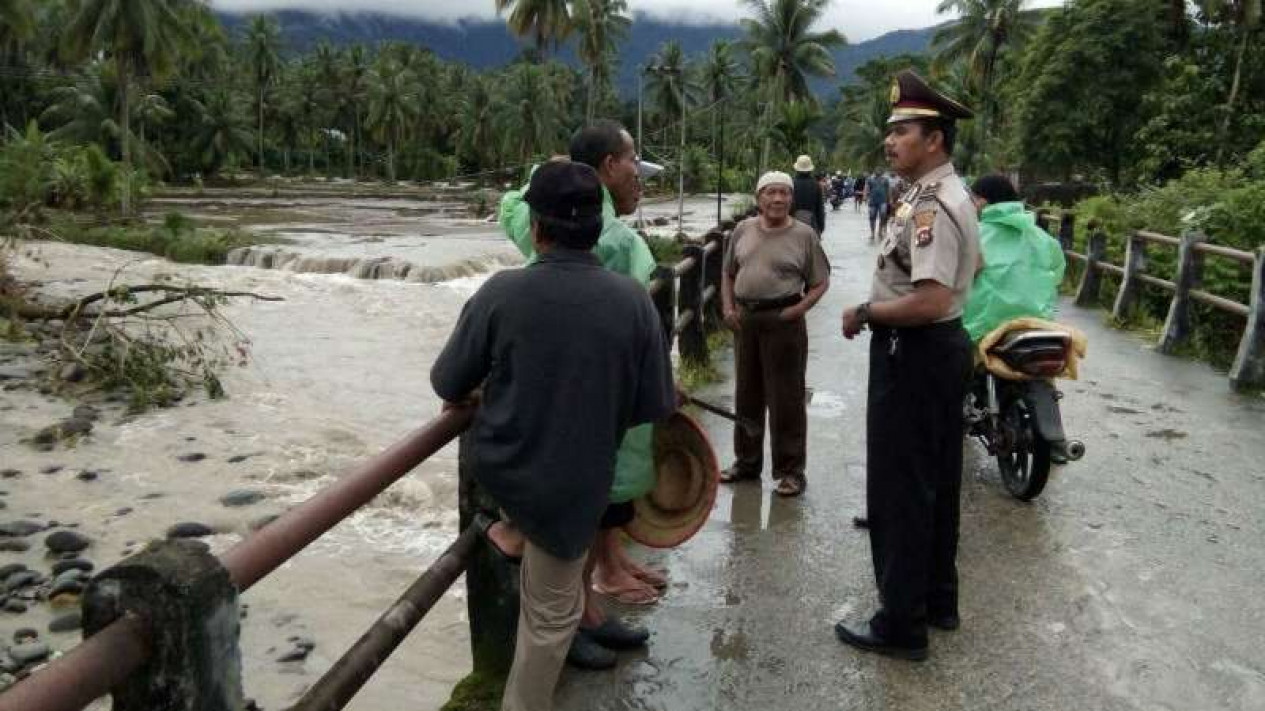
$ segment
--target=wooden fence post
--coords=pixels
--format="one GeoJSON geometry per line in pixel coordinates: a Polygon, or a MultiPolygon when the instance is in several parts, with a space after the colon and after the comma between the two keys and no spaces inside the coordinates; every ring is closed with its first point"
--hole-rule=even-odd
{"type": "Polygon", "coordinates": [[[676,277],[672,269],[667,267],[657,267],[652,274],[652,280],[660,280],[662,285],[652,296],[652,300],[659,315],[669,349],[672,347],[674,336],[673,330],[675,318],[677,294],[676,277]]]}
{"type": "Polygon", "coordinates": [[[1059,225],[1058,233],[1057,237],[1063,249],[1068,250],[1072,249],[1074,244],[1075,224],[1075,213],[1069,210],[1064,210],[1059,225]]]}
{"type": "Polygon", "coordinates": [[[677,313],[679,317],[687,313],[693,314],[679,334],[679,350],[682,361],[698,365],[706,365],[709,360],[708,356],[702,304],[702,295],[704,287],[705,254],[702,246],[695,244],[688,244],[683,247],[682,254],[683,260],[692,258],[694,263],[693,267],[681,275],[677,313]]]}
{"type": "Polygon", "coordinates": [[[1253,269],[1251,292],[1249,299],[1249,313],[1244,333],[1236,357],[1229,374],[1232,388],[1237,391],[1265,387],[1265,246],[1258,247],[1253,269]]]}
{"type": "Polygon", "coordinates": [[[704,323],[705,330],[709,333],[719,330],[724,327],[720,292],[721,286],[723,262],[723,254],[726,242],[726,235],[717,227],[707,234],[705,245],[715,244],[713,250],[706,256],[704,266],[704,289],[712,290],[712,296],[703,306],[705,318],[704,323]]]}
{"type": "Polygon", "coordinates": [[[1171,353],[1182,343],[1187,340],[1191,332],[1191,305],[1190,290],[1199,288],[1202,282],[1203,255],[1195,249],[1196,245],[1207,240],[1203,234],[1195,231],[1183,233],[1178,252],[1178,269],[1175,281],[1175,291],[1157,347],[1160,352],[1171,353]]]}
{"type": "Polygon", "coordinates": [[[1129,236],[1125,258],[1124,273],[1112,310],[1112,317],[1117,321],[1122,321],[1126,319],[1127,313],[1137,296],[1141,283],[1137,276],[1144,271],[1146,262],[1145,241],[1135,232],[1129,236]]]}
{"type": "Polygon", "coordinates": [[[1035,221],[1037,226],[1044,231],[1049,232],[1049,223],[1050,219],[1048,210],[1044,208],[1039,208],[1035,214],[1035,221]]]}
{"type": "Polygon", "coordinates": [[[1090,225],[1091,233],[1087,241],[1085,268],[1075,298],[1075,305],[1083,307],[1095,306],[1099,297],[1101,274],[1098,264],[1105,258],[1106,235],[1098,229],[1096,225],[1090,225]]]}

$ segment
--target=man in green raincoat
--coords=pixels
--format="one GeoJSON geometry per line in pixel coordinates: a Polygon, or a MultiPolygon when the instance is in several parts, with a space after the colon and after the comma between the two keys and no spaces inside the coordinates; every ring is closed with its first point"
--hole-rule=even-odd
{"type": "MultiPolygon", "coordinates": [[[[587,164],[596,169],[603,184],[603,226],[594,252],[605,267],[647,285],[657,264],[646,242],[618,217],[634,212],[641,197],[641,166],[632,137],[619,123],[601,119],[575,132],[569,145],[570,160],[587,164]]],[[[654,486],[653,425],[643,425],[628,430],[619,448],[609,506],[591,554],[594,562],[592,587],[624,604],[649,604],[655,602],[667,581],[661,572],[642,567],[631,560],[623,549],[616,531],[632,519],[632,500],[648,492],[654,486]]],[[[614,665],[614,655],[591,643],[614,649],[643,644],[648,635],[642,630],[630,629],[605,614],[590,600],[586,600],[584,615],[569,660],[577,666],[603,668],[614,665]]],[[[523,200],[525,189],[508,191],[501,200],[499,220],[507,235],[529,261],[536,259],[532,244],[530,207],[523,200]]],[[[498,539],[502,533],[492,530],[491,535],[498,539]]]]}
{"type": "Polygon", "coordinates": [[[980,241],[984,266],[976,276],[963,313],[963,325],[975,343],[1006,322],[1019,317],[1037,317],[1053,321],[1057,305],[1058,291],[1065,269],[1065,259],[1060,243],[1036,225],[1034,215],[1026,210],[1013,185],[1006,176],[993,174],[981,177],[971,185],[972,196],[980,215],[980,241]]]}

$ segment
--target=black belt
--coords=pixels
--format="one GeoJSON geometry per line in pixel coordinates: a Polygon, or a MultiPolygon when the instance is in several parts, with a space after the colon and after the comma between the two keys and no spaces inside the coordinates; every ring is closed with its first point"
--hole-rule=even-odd
{"type": "Polygon", "coordinates": [[[893,335],[899,336],[933,335],[941,333],[952,333],[962,329],[961,317],[948,320],[917,326],[893,327],[878,325],[871,326],[872,333],[876,336],[886,336],[893,335]]]}
{"type": "Polygon", "coordinates": [[[797,304],[802,300],[802,296],[797,294],[770,299],[736,299],[739,305],[748,311],[755,312],[768,310],[785,308],[797,304]]]}

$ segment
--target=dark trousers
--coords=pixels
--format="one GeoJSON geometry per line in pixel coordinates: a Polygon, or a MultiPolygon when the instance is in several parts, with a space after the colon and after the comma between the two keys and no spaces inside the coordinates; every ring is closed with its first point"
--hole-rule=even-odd
{"type": "Polygon", "coordinates": [[[870,365],[867,407],[867,512],[873,563],[882,607],[871,622],[876,631],[900,643],[925,644],[927,615],[956,614],[958,597],[956,561],[962,469],[962,409],[970,372],[970,340],[957,321],[910,329],[875,329],[870,346],[870,365]]]}
{"type": "Polygon", "coordinates": [[[735,427],[734,442],[737,469],[744,475],[756,475],[762,470],[765,413],[771,433],[772,471],[775,479],[788,476],[803,477],[806,463],[806,434],[805,375],[807,360],[807,333],[805,320],[783,321],[778,316],[780,308],[743,313],[739,330],[735,333],[736,413],[759,424],[758,431],[750,434],[742,427],[735,427]]]}

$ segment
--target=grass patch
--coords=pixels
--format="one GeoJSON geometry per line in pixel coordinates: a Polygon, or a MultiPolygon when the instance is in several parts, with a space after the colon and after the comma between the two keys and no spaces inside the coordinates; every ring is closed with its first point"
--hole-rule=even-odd
{"type": "Polygon", "coordinates": [[[204,228],[180,212],[167,213],[161,225],[138,223],[100,224],[85,224],[67,215],[55,218],[49,226],[49,231],[65,242],[149,253],[182,263],[218,265],[225,263],[227,255],[233,249],[269,242],[258,236],[238,229],[204,228]]]}
{"type": "Polygon", "coordinates": [[[501,701],[506,681],[505,677],[491,675],[480,672],[472,672],[456,685],[448,702],[441,707],[441,711],[498,711],[501,701]]]}
{"type": "Polygon", "coordinates": [[[721,329],[708,334],[707,339],[707,351],[710,357],[706,364],[683,360],[678,366],[677,378],[685,392],[693,392],[708,385],[719,382],[723,379],[715,364],[715,357],[717,353],[732,346],[732,333],[726,329],[721,329]]]}
{"type": "Polygon", "coordinates": [[[680,261],[682,257],[682,245],[675,240],[670,238],[643,235],[657,263],[662,266],[672,265],[680,261]]]}

